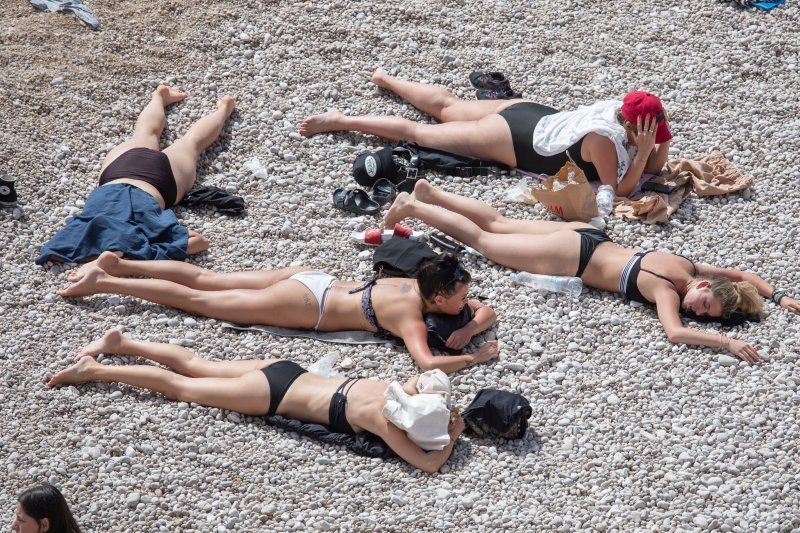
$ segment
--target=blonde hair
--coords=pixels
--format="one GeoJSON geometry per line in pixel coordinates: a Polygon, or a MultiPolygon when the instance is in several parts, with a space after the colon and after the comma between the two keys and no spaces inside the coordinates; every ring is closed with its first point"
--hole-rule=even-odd
{"type": "Polygon", "coordinates": [[[753,284],[744,281],[734,282],[725,277],[716,275],[697,276],[696,280],[700,281],[704,280],[710,283],[709,288],[714,296],[721,305],[722,316],[727,318],[733,313],[737,311],[747,315],[756,315],[762,312],[764,304],[762,298],[753,284]]]}

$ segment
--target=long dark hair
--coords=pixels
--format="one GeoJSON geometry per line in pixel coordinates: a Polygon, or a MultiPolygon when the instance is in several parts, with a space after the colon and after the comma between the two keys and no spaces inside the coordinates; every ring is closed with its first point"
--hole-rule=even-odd
{"type": "Polygon", "coordinates": [[[22,507],[26,514],[34,518],[40,523],[46,517],[49,522],[49,533],[82,533],[72,514],[65,499],[59,490],[50,484],[45,483],[25,490],[18,496],[18,502],[22,507]]]}
{"type": "Polygon", "coordinates": [[[423,261],[418,269],[417,280],[420,292],[424,299],[432,301],[437,294],[441,294],[447,297],[451,295],[456,291],[458,283],[470,283],[471,275],[465,269],[457,257],[449,253],[445,253],[434,258],[423,261]]]}

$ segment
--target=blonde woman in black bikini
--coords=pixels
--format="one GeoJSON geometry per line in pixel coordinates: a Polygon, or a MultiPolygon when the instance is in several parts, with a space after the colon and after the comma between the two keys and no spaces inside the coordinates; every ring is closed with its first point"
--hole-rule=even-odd
{"type": "Polygon", "coordinates": [[[656,304],[659,318],[671,342],[724,348],[750,364],[761,361],[758,352],[746,341],[708,333],[683,326],[679,314],[682,309],[701,316],[726,317],[737,311],[749,315],[761,313],[763,306],[762,296],[772,299],[782,307],[800,314],[800,302],[773,287],[755,274],[695,263],[688,259],[671,253],[652,251],[639,251],[614,244],[605,233],[585,223],[519,220],[508,219],[483,202],[439,190],[420,179],[413,194],[401,193],[385,216],[384,223],[390,227],[407,217],[414,217],[474,248],[496,263],[515,269],[540,274],[580,277],[586,285],[610,292],[622,292],[630,300],[656,304]]]}
{"type": "Polygon", "coordinates": [[[129,295],[203,316],[244,324],[258,324],[323,331],[366,330],[385,337],[400,337],[422,370],[440,369],[445,372],[453,372],[498,357],[497,341],[486,342],[473,354],[434,357],[429,347],[424,315],[428,313],[459,314],[466,304],[474,310],[473,319],[451,335],[446,344],[448,348],[460,349],[467,345],[473,336],[491,326],[497,317],[491,308],[467,297],[471,276],[455,257],[445,254],[421,264],[417,279],[385,278],[364,283],[340,281],[328,274],[303,267],[294,267],[271,271],[215,273],[187,263],[175,261],[128,261],[106,252],[95,263],[69,276],[74,284],[58,293],[65,297],[107,293],[129,295]],[[141,276],[154,279],[123,278],[118,276],[141,276]]]}
{"type": "Polygon", "coordinates": [[[299,133],[308,137],[324,132],[337,131],[358,131],[395,141],[404,140],[435,149],[501,163],[510,167],[538,173],[555,174],[571,157],[584,172],[589,180],[597,180],[612,187],[618,196],[627,196],[636,188],[643,172],[659,173],[667,160],[671,136],[668,117],[659,99],[650,93],[639,91],[628,94],[623,101],[608,100],[567,113],[526,99],[498,100],[462,100],[440,87],[396,79],[379,68],[370,78],[377,86],[391,91],[440,122],[436,124],[420,123],[394,116],[349,116],[333,111],[309,117],[299,125],[299,133]],[[558,127],[550,129],[544,125],[557,123],[558,127]]]}
{"type": "MultiPolygon", "coordinates": [[[[442,450],[425,451],[410,440],[406,433],[383,416],[384,396],[388,383],[365,379],[326,378],[312,374],[293,362],[274,359],[261,360],[207,361],[182,347],[170,344],[136,341],[124,336],[117,330],[111,330],[102,338],[88,345],[78,352],[79,362],[52,377],[48,387],[99,381],[118,382],[159,392],[169,399],[236,411],[247,415],[258,416],[277,414],[304,422],[326,424],[334,431],[347,434],[368,432],[378,436],[401,458],[416,467],[430,473],[436,472],[448,459],[458,438],[464,429],[464,423],[456,410],[452,412],[449,432],[450,442],[442,450]],[[142,357],[171,368],[174,372],[152,365],[117,366],[100,364],[93,359],[100,354],[116,354],[142,357]]],[[[415,376],[402,387],[408,395],[417,394],[415,376]]]]}

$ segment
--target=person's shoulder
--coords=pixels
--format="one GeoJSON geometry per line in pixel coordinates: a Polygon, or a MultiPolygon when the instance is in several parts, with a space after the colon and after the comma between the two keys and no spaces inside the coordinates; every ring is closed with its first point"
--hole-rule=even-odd
{"type": "Polygon", "coordinates": [[[613,141],[608,137],[599,133],[595,132],[590,132],[585,135],[583,140],[584,144],[590,147],[613,147],[613,141]]]}

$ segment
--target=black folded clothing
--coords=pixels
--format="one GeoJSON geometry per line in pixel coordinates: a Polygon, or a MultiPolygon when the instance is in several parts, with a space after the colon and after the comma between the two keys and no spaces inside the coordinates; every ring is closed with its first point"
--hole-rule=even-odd
{"type": "Polygon", "coordinates": [[[217,187],[210,186],[195,189],[186,194],[178,204],[189,207],[194,206],[211,205],[216,206],[220,213],[231,216],[239,216],[245,214],[245,207],[244,200],[239,196],[233,195],[217,187]]]}
{"type": "Polygon", "coordinates": [[[262,416],[268,424],[289,431],[296,432],[316,440],[326,443],[348,447],[359,455],[374,458],[386,458],[394,456],[394,453],[384,441],[374,434],[367,432],[360,432],[353,435],[334,432],[328,427],[321,424],[307,423],[277,415],[262,416]]]}

